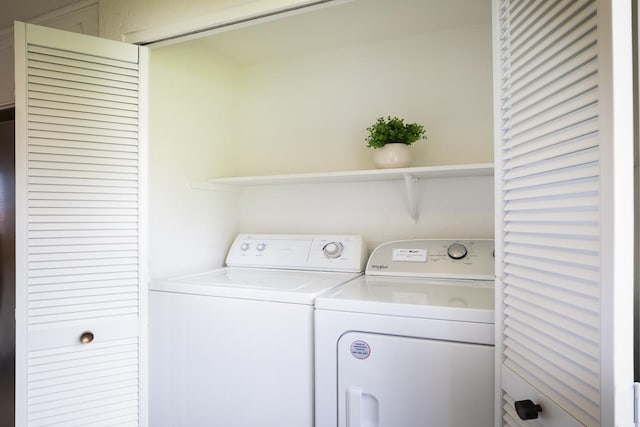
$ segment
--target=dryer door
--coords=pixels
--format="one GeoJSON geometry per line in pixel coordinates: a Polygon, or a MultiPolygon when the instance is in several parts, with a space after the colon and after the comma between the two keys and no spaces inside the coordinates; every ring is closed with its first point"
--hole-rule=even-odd
{"type": "Polygon", "coordinates": [[[354,332],[349,332],[342,336],[338,344],[338,363],[339,427],[409,426],[429,426],[448,427],[466,426],[493,427],[494,351],[493,346],[354,332]]]}

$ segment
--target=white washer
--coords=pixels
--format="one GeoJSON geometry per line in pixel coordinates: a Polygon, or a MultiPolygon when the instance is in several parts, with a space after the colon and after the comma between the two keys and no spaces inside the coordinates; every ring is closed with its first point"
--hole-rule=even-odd
{"type": "Polygon", "coordinates": [[[316,296],[361,275],[367,255],[361,236],[243,235],[237,237],[229,250],[226,267],[213,271],[150,283],[150,426],[243,426],[313,426],[313,304],[316,296]]]}
{"type": "Polygon", "coordinates": [[[494,240],[406,240],[386,243],[373,250],[364,275],[316,299],[316,427],[368,427],[381,426],[490,427],[494,425],[494,240]]]}

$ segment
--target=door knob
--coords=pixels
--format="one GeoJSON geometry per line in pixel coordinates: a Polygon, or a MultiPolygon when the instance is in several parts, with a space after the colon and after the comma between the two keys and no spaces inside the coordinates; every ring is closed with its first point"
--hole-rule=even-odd
{"type": "Polygon", "coordinates": [[[88,331],[86,332],[84,332],[80,337],[80,342],[83,344],[87,344],[93,341],[94,337],[94,335],[92,332],[88,331]]]}
{"type": "Polygon", "coordinates": [[[536,404],[530,400],[521,400],[515,402],[514,406],[517,413],[521,420],[529,420],[538,418],[538,413],[543,411],[540,405],[536,404]]]}

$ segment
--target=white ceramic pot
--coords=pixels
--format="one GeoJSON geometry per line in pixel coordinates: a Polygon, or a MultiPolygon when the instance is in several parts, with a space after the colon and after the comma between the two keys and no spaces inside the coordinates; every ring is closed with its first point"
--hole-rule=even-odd
{"type": "Polygon", "coordinates": [[[377,168],[399,168],[411,166],[411,154],[409,150],[409,145],[401,143],[389,143],[380,148],[374,150],[374,163],[377,168]]]}

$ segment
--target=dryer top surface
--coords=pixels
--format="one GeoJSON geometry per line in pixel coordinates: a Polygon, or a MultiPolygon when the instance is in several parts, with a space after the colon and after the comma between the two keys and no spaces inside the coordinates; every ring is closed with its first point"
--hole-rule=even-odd
{"type": "Polygon", "coordinates": [[[486,323],[494,323],[494,282],[490,280],[465,280],[362,276],[316,299],[316,309],[386,315],[486,323]]]}

